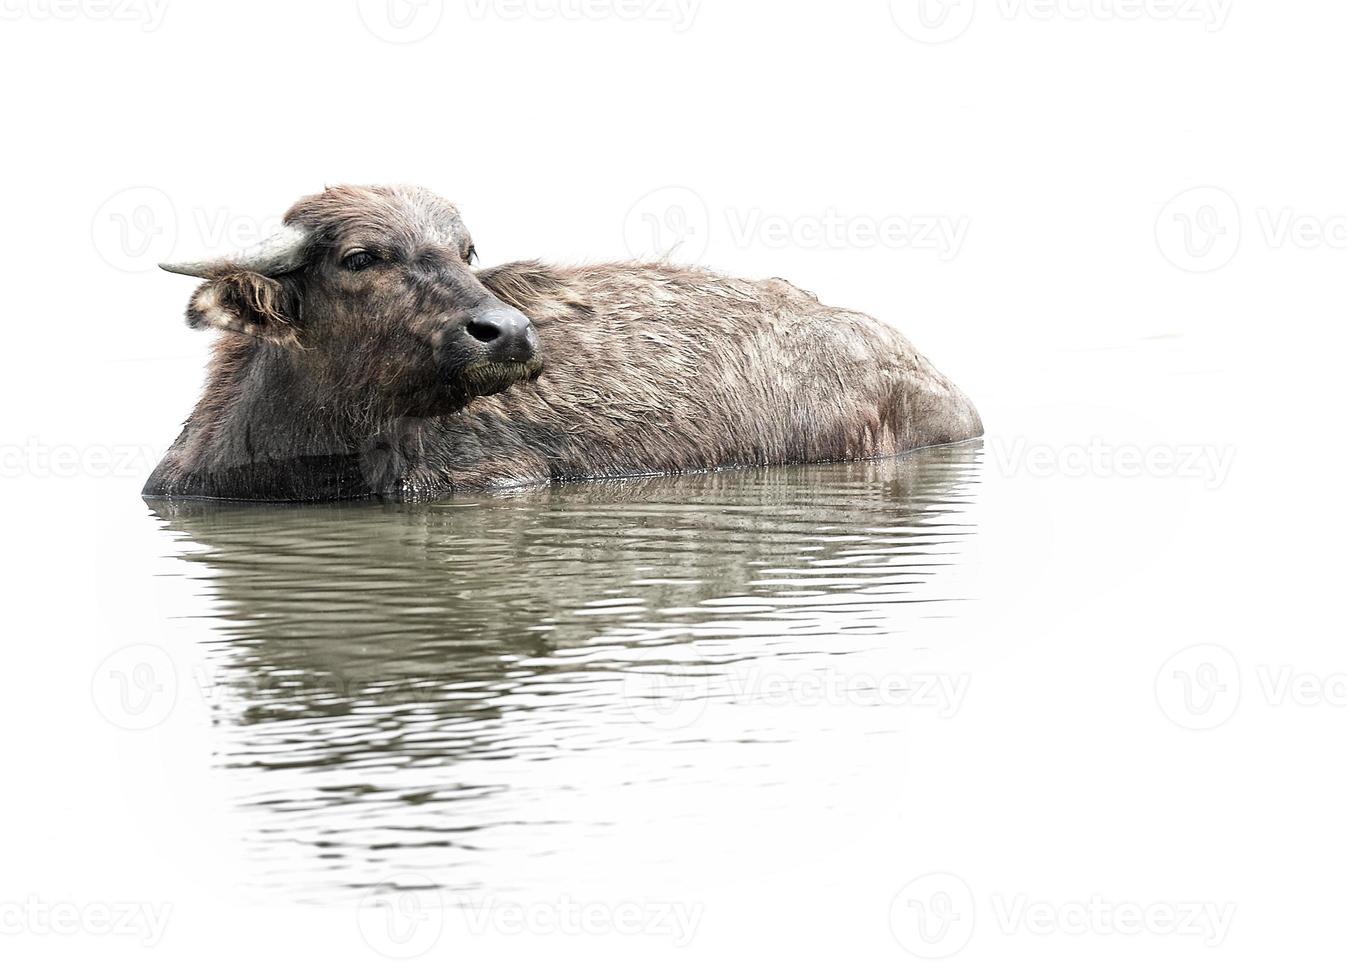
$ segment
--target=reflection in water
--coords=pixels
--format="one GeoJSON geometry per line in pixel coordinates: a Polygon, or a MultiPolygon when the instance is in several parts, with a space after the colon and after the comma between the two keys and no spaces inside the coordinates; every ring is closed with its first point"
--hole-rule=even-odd
{"type": "MultiPolygon", "coordinates": [[[[901,671],[919,631],[949,616],[967,537],[971,535],[980,448],[964,444],[872,464],[803,467],[562,486],[508,496],[458,498],[434,504],[370,504],[296,507],[197,503],[154,504],[188,575],[209,598],[216,644],[209,656],[220,765],[255,824],[256,878],[319,895],[413,872],[460,887],[510,888],[499,855],[553,855],[576,839],[618,833],[602,796],[662,784],[682,800],[728,788],[791,785],[791,744],[814,731],[801,711],[754,710],[769,699],[763,677],[840,676],[849,693],[845,710],[828,714],[827,725],[869,732],[900,724],[891,712],[877,717],[855,686],[875,683],[877,673],[901,671]],[[751,745],[776,748],[746,757],[751,745]]],[[[802,688],[788,683],[775,694],[789,706],[802,688]]]]}

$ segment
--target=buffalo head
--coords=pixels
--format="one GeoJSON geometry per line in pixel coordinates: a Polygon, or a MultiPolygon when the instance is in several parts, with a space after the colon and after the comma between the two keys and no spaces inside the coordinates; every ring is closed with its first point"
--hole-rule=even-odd
{"type": "Polygon", "coordinates": [[[163,265],[168,271],[204,278],[188,306],[189,325],[243,334],[286,351],[294,376],[320,392],[333,411],[369,417],[430,416],[457,411],[472,397],[499,393],[514,383],[535,378],[542,369],[537,333],[527,317],[489,292],[470,267],[476,256],[472,240],[455,206],[420,187],[342,187],[300,200],[286,215],[281,232],[254,248],[223,258],[163,265]]]}

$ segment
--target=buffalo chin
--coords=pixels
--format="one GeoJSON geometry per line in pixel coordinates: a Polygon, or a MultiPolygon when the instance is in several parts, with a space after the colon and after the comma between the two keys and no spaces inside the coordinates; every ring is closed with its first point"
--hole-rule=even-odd
{"type": "Polygon", "coordinates": [[[500,393],[517,383],[536,379],[542,372],[542,362],[537,358],[524,362],[487,362],[474,365],[463,371],[463,382],[467,393],[476,396],[487,396],[500,393]]]}

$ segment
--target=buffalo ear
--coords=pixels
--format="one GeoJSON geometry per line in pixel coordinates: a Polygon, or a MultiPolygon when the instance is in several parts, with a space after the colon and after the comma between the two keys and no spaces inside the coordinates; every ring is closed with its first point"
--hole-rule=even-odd
{"type": "Polygon", "coordinates": [[[247,270],[223,272],[202,284],[193,295],[187,311],[188,325],[193,329],[218,329],[236,332],[285,347],[300,349],[299,296],[292,284],[247,270]]]}

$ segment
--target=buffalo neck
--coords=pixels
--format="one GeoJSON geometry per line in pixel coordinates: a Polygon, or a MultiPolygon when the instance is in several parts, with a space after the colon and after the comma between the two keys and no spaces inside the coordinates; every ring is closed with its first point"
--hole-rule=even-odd
{"type": "Polygon", "coordinates": [[[217,345],[204,393],[177,440],[144,489],[151,496],[202,496],[265,500],[328,499],[366,496],[374,492],[367,448],[378,440],[379,423],[325,396],[307,371],[301,370],[296,353],[272,344],[226,337],[217,345]]]}

